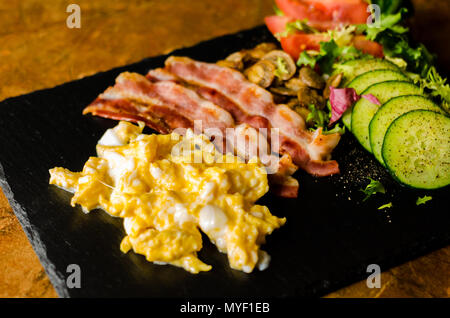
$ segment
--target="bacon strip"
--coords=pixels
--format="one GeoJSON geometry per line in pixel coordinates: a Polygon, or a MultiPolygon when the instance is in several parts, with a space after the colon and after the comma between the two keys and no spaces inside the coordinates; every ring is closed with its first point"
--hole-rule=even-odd
{"type": "Polygon", "coordinates": [[[232,114],[234,118],[237,123],[245,123],[257,129],[264,128],[269,129],[270,125],[269,121],[264,117],[256,115],[257,116],[252,116],[245,112],[234,103],[221,94],[214,90],[209,88],[203,87],[197,87],[196,90],[202,97],[216,104],[223,108],[232,114]]]}
{"type": "Polygon", "coordinates": [[[171,81],[175,82],[178,80],[177,77],[163,68],[158,68],[156,69],[150,70],[146,75],[147,79],[153,82],[164,81],[171,81]]]}
{"type": "MultiPolygon", "coordinates": [[[[271,94],[262,88],[246,80],[240,72],[213,64],[200,62],[184,57],[169,57],[166,61],[166,70],[172,73],[185,82],[212,90],[218,95],[213,97],[214,102],[227,110],[240,121],[246,118],[265,118],[271,127],[280,128],[280,149],[276,150],[281,153],[288,153],[292,158],[294,162],[309,173],[318,176],[324,176],[339,173],[338,162],[329,160],[331,156],[331,152],[340,140],[340,134],[323,135],[321,128],[312,133],[306,129],[305,122],[302,117],[285,105],[275,105],[271,94]]],[[[214,96],[210,92],[203,91],[202,97],[214,96]]]]}
{"type": "Polygon", "coordinates": [[[134,121],[142,120],[152,128],[160,132],[167,132],[179,128],[189,128],[200,129],[199,133],[203,132],[214,138],[216,146],[221,150],[224,142],[225,128],[234,126],[234,120],[228,112],[214,104],[202,98],[192,90],[173,82],[167,81],[152,83],[140,74],[126,72],[119,75],[114,86],[109,88],[92,104],[85,109],[84,113],[90,113],[116,119],[122,119],[134,121]],[[199,128],[195,126],[195,120],[199,120],[199,128]]]}
{"type": "Polygon", "coordinates": [[[150,128],[163,134],[169,133],[173,130],[180,127],[185,128],[190,128],[194,125],[190,120],[174,112],[166,107],[164,107],[153,105],[144,105],[125,99],[120,98],[114,99],[105,99],[100,97],[83,110],[83,114],[91,113],[93,115],[111,119],[128,121],[136,123],[143,122],[150,128]]]}
{"type": "Polygon", "coordinates": [[[145,77],[136,73],[128,73],[126,72],[119,75],[116,81],[116,85],[100,96],[118,96],[144,104],[164,106],[170,109],[175,113],[180,114],[192,121],[197,120],[201,120],[204,128],[214,128],[223,129],[234,126],[234,119],[227,111],[208,101],[203,99],[193,91],[178,84],[170,81],[165,81],[154,83],[149,82],[145,77]]]}
{"type": "MultiPolygon", "coordinates": [[[[122,73],[118,77],[114,86],[109,88],[84,110],[83,114],[91,113],[91,114],[108,118],[136,122],[142,121],[151,128],[161,133],[169,133],[178,128],[194,128],[194,120],[201,120],[203,133],[209,128],[219,129],[220,134],[212,136],[218,149],[225,152],[230,150],[248,160],[250,156],[259,155],[262,151],[270,153],[270,149],[264,136],[258,143],[252,142],[253,149],[238,149],[239,145],[233,142],[239,138],[246,138],[259,134],[256,130],[248,126],[241,126],[234,130],[231,139],[227,140],[226,128],[234,128],[234,120],[227,111],[202,98],[193,91],[172,81],[160,81],[153,84],[139,74],[129,73],[122,73]]],[[[277,194],[287,197],[296,197],[298,190],[298,181],[289,176],[298,169],[290,160],[280,160],[272,154],[267,166],[271,165],[273,171],[268,171],[275,174],[269,176],[270,183],[274,185],[277,194]]]]}

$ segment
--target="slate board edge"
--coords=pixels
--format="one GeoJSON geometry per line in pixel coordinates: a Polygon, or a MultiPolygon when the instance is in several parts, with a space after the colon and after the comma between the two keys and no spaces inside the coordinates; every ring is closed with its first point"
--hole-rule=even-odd
{"type": "Polygon", "coordinates": [[[14,199],[14,195],[6,179],[2,164],[0,162],[0,185],[12,209],[23,229],[27,237],[39,259],[53,286],[56,290],[59,296],[65,298],[69,297],[69,293],[66,287],[65,277],[63,274],[56,270],[55,265],[51,263],[47,257],[46,247],[40,238],[39,233],[29,221],[27,217],[27,213],[18,202],[14,199]]]}

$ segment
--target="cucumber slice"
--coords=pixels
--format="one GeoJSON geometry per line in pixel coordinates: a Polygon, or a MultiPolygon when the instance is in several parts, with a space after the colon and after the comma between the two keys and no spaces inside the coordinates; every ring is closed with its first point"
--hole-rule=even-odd
{"type": "Polygon", "coordinates": [[[352,108],[348,108],[343,114],[342,117],[342,121],[345,127],[350,131],[351,131],[351,122],[352,112],[352,108]]]}
{"type": "MultiPolygon", "coordinates": [[[[408,77],[399,71],[395,70],[381,69],[367,72],[360,75],[355,78],[349,83],[347,87],[354,88],[358,95],[362,93],[365,89],[374,84],[386,81],[394,80],[405,81],[411,81],[408,77]]],[[[347,129],[351,130],[351,107],[342,115],[342,120],[347,129]]]]}
{"type": "MultiPolygon", "coordinates": [[[[361,98],[353,107],[351,123],[351,130],[364,148],[372,153],[369,138],[369,126],[370,122],[377,111],[379,106],[363,98],[361,98]]],[[[420,95],[422,92],[419,87],[409,82],[399,81],[387,81],[372,85],[361,93],[364,94],[372,94],[383,104],[392,98],[399,96],[410,95],[420,95]]]]}
{"type": "Polygon", "coordinates": [[[396,70],[384,69],[369,71],[358,76],[351,81],[346,87],[354,88],[358,95],[360,94],[371,85],[382,82],[394,80],[401,81],[410,81],[410,79],[404,74],[396,70]]]}
{"type": "Polygon", "coordinates": [[[411,95],[407,96],[401,96],[393,98],[379,108],[369,125],[369,136],[371,148],[374,155],[380,163],[384,165],[384,162],[382,156],[382,148],[384,137],[391,123],[397,118],[407,112],[414,110],[429,110],[437,112],[442,112],[441,108],[430,100],[421,95],[411,95]]]}
{"type": "Polygon", "coordinates": [[[387,69],[401,71],[395,64],[383,59],[368,58],[362,59],[350,60],[339,65],[333,73],[334,74],[342,72],[343,74],[343,78],[342,85],[345,86],[352,80],[356,77],[366,72],[381,69],[387,69]]]}
{"type": "Polygon", "coordinates": [[[402,183],[411,187],[422,189],[435,189],[444,187],[450,184],[450,118],[446,116],[432,111],[422,110],[415,110],[404,114],[395,120],[389,127],[383,142],[382,151],[383,159],[388,169],[395,178],[402,183]]]}

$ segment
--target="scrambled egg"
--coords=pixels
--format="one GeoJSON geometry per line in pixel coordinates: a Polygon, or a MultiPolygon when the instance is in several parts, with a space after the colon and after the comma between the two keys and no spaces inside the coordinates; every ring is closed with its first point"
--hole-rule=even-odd
{"type": "Polygon", "coordinates": [[[136,253],[144,255],[148,261],[158,264],[170,264],[181,267],[192,273],[211,270],[211,266],[204,263],[196,256],[202,247],[202,238],[200,230],[215,244],[220,252],[226,253],[231,267],[249,273],[256,267],[263,271],[268,265],[271,257],[259,248],[265,241],[265,236],[285,223],[285,219],[271,215],[268,207],[253,204],[268,191],[268,181],[264,166],[255,158],[246,163],[234,155],[218,154],[213,145],[205,135],[194,135],[189,129],[184,137],[173,133],[168,135],[142,134],[143,125],[137,126],[122,121],[114,128],[108,130],[97,144],[97,157],[90,157],[81,172],[72,172],[63,168],[50,169],[50,183],[74,193],[71,206],[80,205],[85,213],[99,208],[116,217],[122,217],[126,235],[121,244],[120,249],[125,253],[132,249],[136,253]]]}

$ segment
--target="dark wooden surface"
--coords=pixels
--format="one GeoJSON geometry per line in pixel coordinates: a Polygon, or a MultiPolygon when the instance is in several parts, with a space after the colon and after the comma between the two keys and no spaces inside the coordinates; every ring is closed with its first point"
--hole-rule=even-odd
{"type": "MultiPolygon", "coordinates": [[[[217,1],[203,0],[99,1],[80,0],[76,2],[81,6],[82,25],[80,30],[66,28],[66,11],[67,1],[57,0],[42,1],[38,0],[13,0],[0,2],[0,100],[56,85],[115,67],[137,61],[143,58],[169,52],[173,49],[192,45],[200,41],[261,24],[264,16],[272,13],[272,0],[225,0],[217,1]]],[[[0,297],[57,297],[47,277],[6,200],[0,190],[0,297]]],[[[382,273],[382,289],[368,289],[364,281],[332,293],[327,297],[450,297],[450,247],[435,252],[382,273]]],[[[448,35],[450,31],[450,1],[436,0],[415,0],[416,15],[410,24],[416,38],[427,45],[431,51],[438,53],[440,67],[449,73],[450,63],[448,35]]]]}

